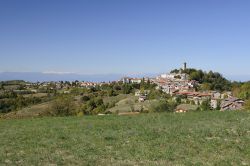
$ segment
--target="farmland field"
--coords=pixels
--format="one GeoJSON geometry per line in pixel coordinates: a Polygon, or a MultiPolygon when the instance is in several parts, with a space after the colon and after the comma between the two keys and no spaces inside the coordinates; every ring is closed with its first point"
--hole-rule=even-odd
{"type": "Polygon", "coordinates": [[[15,120],[0,120],[0,165],[102,165],[227,165],[250,165],[250,112],[194,112],[185,114],[163,113],[159,113],[142,114],[131,116],[119,116],[115,115],[99,116],[67,117],[52,117],[15,120]]]}

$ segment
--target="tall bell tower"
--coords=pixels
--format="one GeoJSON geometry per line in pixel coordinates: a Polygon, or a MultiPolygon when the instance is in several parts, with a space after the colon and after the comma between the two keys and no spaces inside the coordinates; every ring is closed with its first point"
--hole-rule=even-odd
{"type": "Polygon", "coordinates": [[[183,70],[186,70],[187,68],[187,63],[185,61],[183,64],[183,70]]]}

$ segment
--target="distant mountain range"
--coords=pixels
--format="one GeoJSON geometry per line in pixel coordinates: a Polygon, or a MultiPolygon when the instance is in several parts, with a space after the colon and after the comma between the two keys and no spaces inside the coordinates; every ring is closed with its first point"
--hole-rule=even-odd
{"type": "MultiPolygon", "coordinates": [[[[0,81],[15,80],[23,80],[33,82],[35,82],[40,81],[38,82],[47,81],[76,81],[74,80],[84,81],[101,82],[106,81],[104,82],[114,81],[118,80],[125,76],[134,77],[154,77],[158,75],[156,74],[135,74],[131,75],[119,74],[86,74],[66,73],[52,73],[46,72],[48,73],[36,72],[0,72],[0,81]]],[[[250,75],[226,75],[226,78],[230,80],[241,81],[249,81],[250,79],[250,75]]]]}
{"type": "MultiPolygon", "coordinates": [[[[15,80],[23,80],[33,82],[35,82],[40,81],[38,82],[47,81],[76,81],[74,80],[84,81],[101,82],[106,81],[104,82],[114,81],[118,80],[125,76],[129,76],[127,75],[119,74],[85,74],[65,73],[53,73],[31,72],[0,72],[0,81],[15,80]]],[[[128,75],[131,76],[131,77],[156,76],[152,74],[147,74],[145,75],[128,75]]]]}
{"type": "Polygon", "coordinates": [[[250,75],[225,75],[226,78],[232,81],[238,81],[245,82],[250,81],[250,75]]]}

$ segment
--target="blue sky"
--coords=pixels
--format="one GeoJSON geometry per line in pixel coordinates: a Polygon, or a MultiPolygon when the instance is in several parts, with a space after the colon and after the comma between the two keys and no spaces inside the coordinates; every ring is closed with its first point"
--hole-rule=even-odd
{"type": "Polygon", "coordinates": [[[214,70],[227,75],[250,75],[250,4],[250,0],[132,0],[10,0],[0,0],[0,71],[43,72],[67,72],[97,74],[117,73],[122,74],[153,73],[165,72],[178,67],[185,61],[192,67],[207,70],[214,70]]]}

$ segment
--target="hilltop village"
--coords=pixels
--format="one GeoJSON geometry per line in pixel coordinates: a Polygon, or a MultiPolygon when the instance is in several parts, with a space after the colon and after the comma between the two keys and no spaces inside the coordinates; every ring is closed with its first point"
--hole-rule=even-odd
{"type": "Polygon", "coordinates": [[[4,114],[8,113],[15,114],[20,110],[40,106],[39,104],[43,104],[43,110],[35,114],[38,115],[55,115],[60,114],[65,115],[84,114],[88,115],[93,114],[106,115],[104,114],[116,113],[120,114],[135,113],[164,111],[175,112],[184,112],[202,110],[218,110],[222,111],[233,110],[240,110],[244,109],[250,95],[248,95],[248,83],[232,83],[228,81],[218,73],[210,72],[207,73],[200,70],[186,68],[188,64],[184,63],[182,68],[174,70],[168,73],[164,73],[159,75],[154,78],[138,78],[124,77],[119,80],[110,82],[98,82],[75,81],[71,82],[67,81],[51,82],[36,82],[36,83],[21,81],[6,81],[0,83],[0,113],[4,114]],[[58,110],[55,112],[51,111],[53,108],[58,110]]]}
{"type": "MultiPolygon", "coordinates": [[[[212,90],[200,91],[197,89],[202,85],[196,80],[190,80],[189,75],[183,72],[187,70],[187,65],[188,64],[184,63],[182,68],[176,73],[165,73],[160,75],[155,78],[142,78],[144,79],[136,78],[132,78],[126,77],[122,78],[123,83],[141,83],[142,80],[151,82],[157,85],[156,88],[161,90],[167,94],[171,95],[175,99],[178,97],[180,97],[183,103],[190,103],[194,105],[199,105],[203,103],[201,102],[209,101],[211,109],[220,109],[221,111],[228,110],[238,110],[243,109],[244,101],[236,97],[234,97],[231,91],[227,91],[221,92],[212,90]]],[[[140,101],[146,100],[145,94],[141,94],[140,101]]],[[[179,109],[178,111],[182,112],[186,112],[187,110],[183,110],[179,109]]]]}

